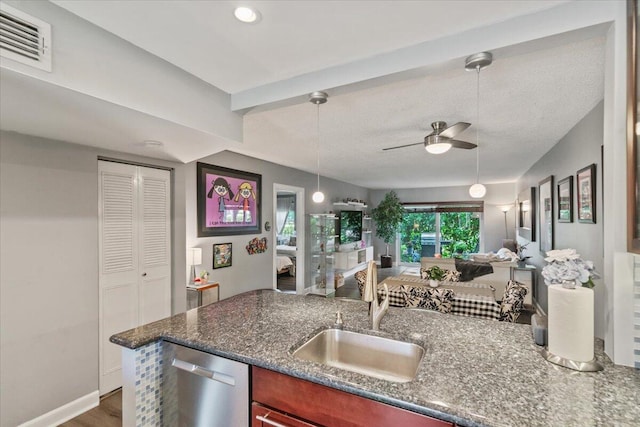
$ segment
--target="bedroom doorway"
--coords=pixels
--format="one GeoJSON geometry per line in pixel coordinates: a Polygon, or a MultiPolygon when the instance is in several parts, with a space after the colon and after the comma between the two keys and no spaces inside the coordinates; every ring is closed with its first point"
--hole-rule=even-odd
{"type": "Polygon", "coordinates": [[[304,188],[274,183],[274,199],[273,204],[274,208],[272,233],[272,238],[276,246],[273,261],[273,288],[282,292],[304,294],[304,211],[305,201],[304,188]]]}

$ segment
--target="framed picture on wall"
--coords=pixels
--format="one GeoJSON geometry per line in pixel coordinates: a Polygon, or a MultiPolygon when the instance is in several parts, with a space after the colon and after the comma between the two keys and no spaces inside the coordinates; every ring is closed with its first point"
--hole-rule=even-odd
{"type": "Polygon", "coordinates": [[[197,162],[197,191],[198,237],[203,237],[224,235],[257,234],[261,233],[261,175],[197,162]]]}
{"type": "Polygon", "coordinates": [[[221,244],[213,244],[213,269],[228,267],[232,266],[232,243],[225,243],[221,244]]]}
{"type": "Polygon", "coordinates": [[[553,226],[554,220],[554,198],[553,175],[552,175],[539,182],[538,193],[539,194],[538,201],[539,232],[540,244],[540,252],[544,254],[554,248],[554,230],[553,226]]]}
{"type": "Polygon", "coordinates": [[[596,223],[595,201],[596,195],[596,183],[595,181],[596,165],[592,164],[578,171],[576,175],[577,189],[577,203],[578,221],[582,223],[596,223]]]}
{"type": "Polygon", "coordinates": [[[557,187],[558,222],[565,223],[573,222],[573,175],[559,181],[557,187]]]}
{"type": "Polygon", "coordinates": [[[531,241],[536,241],[536,187],[530,187],[520,192],[517,199],[518,231],[518,236],[531,241]]]}

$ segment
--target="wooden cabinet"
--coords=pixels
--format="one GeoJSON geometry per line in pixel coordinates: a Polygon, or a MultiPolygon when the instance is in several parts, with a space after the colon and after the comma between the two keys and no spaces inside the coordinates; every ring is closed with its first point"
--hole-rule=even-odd
{"type": "MultiPolygon", "coordinates": [[[[327,426],[366,426],[389,427],[403,426],[418,427],[451,427],[453,424],[338,390],[261,368],[252,366],[252,390],[253,410],[259,414],[271,411],[268,418],[282,425],[291,427],[320,425],[327,426]]],[[[266,423],[254,414],[252,418],[252,427],[275,425],[266,423]]]]}
{"type": "Polygon", "coordinates": [[[263,406],[254,402],[252,405],[252,416],[251,427],[320,427],[316,424],[311,424],[287,415],[283,413],[263,406]]]}

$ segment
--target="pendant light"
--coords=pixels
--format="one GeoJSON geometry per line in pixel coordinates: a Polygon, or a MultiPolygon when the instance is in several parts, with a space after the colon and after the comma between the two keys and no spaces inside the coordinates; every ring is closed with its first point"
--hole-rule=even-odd
{"type": "Polygon", "coordinates": [[[309,95],[309,101],[317,106],[317,142],[316,146],[317,162],[317,191],[313,193],[312,198],[313,202],[318,203],[323,203],[325,195],[320,191],[319,179],[320,167],[320,105],[326,103],[328,98],[328,94],[320,91],[316,91],[309,95]]]}
{"type": "Polygon", "coordinates": [[[485,196],[486,192],[486,187],[479,182],[479,152],[480,148],[479,141],[480,113],[480,71],[492,64],[492,54],[489,52],[481,52],[468,57],[465,62],[465,69],[468,71],[477,71],[477,96],[476,139],[476,183],[469,188],[469,193],[472,198],[481,198],[485,196]]]}

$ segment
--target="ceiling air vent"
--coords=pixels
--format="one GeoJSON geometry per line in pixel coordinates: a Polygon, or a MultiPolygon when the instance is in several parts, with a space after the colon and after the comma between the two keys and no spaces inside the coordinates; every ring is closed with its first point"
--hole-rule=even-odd
{"type": "Polygon", "coordinates": [[[48,24],[21,11],[0,2],[0,56],[47,71],[51,72],[51,26],[48,24]]]}

